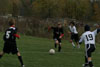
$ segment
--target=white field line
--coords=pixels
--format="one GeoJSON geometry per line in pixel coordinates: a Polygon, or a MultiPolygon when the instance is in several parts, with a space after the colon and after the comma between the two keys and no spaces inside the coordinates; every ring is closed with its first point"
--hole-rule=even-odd
{"type": "MultiPolygon", "coordinates": [[[[68,53],[71,54],[71,53],[74,54],[72,53],[77,54],[84,54],[84,52],[54,52],[57,53],[68,54],[68,53]]],[[[22,52],[20,53],[25,53],[29,54],[33,53],[31,54],[36,53],[34,54],[43,53],[50,53],[48,52],[31,52],[25,51],[27,52],[22,52]]],[[[93,52],[93,54],[100,54],[100,52],[93,52]]]]}

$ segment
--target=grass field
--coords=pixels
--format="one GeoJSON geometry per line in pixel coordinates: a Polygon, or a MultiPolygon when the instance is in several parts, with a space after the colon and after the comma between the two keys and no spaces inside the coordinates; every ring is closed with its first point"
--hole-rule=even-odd
{"type": "MultiPolygon", "coordinates": [[[[58,53],[57,50],[58,49],[54,49],[56,50],[56,54],[54,55],[49,55],[48,51],[50,50],[48,49],[54,48],[53,42],[52,38],[51,40],[49,39],[36,37],[26,36],[22,35],[20,39],[21,40],[17,40],[18,47],[20,51],[22,56],[23,56],[23,59],[26,67],[82,67],[82,65],[84,62],[84,45],[81,45],[81,49],[73,48],[72,49],[72,45],[66,40],[67,41],[63,40],[62,45],[62,52],[58,53]]],[[[16,55],[11,55],[5,54],[1,60],[0,58],[0,67],[20,67],[20,64],[18,60],[16,55]]],[[[98,44],[97,43],[97,48],[95,52],[93,54],[93,60],[95,67],[100,67],[100,45],[98,44]]],[[[0,51],[2,50],[3,44],[2,35],[0,32],[0,51]]]]}

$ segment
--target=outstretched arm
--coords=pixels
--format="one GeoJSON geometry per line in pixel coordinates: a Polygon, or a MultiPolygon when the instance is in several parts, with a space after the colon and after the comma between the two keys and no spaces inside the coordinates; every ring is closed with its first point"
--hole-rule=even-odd
{"type": "Polygon", "coordinates": [[[100,32],[100,28],[98,28],[97,31],[98,34],[100,32]]]}
{"type": "Polygon", "coordinates": [[[99,32],[100,34],[100,28],[97,29],[93,31],[96,36],[99,32]]]}
{"type": "Polygon", "coordinates": [[[52,29],[54,29],[54,27],[50,27],[49,25],[48,30],[49,31],[52,29]]]}

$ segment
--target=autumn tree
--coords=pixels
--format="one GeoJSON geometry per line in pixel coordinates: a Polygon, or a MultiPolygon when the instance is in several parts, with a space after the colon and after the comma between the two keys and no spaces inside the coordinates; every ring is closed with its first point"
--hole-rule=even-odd
{"type": "Polygon", "coordinates": [[[94,7],[94,14],[92,18],[92,19],[96,21],[100,21],[100,10],[99,6],[97,2],[94,2],[93,9],[94,7]]]}

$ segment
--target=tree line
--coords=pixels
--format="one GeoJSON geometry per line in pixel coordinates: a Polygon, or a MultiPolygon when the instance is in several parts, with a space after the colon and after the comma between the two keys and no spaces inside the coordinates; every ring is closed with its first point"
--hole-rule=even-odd
{"type": "Polygon", "coordinates": [[[38,18],[44,18],[42,19],[47,18],[68,18],[80,20],[90,20],[99,21],[100,19],[100,4],[99,0],[98,2],[92,2],[89,0],[0,0],[0,15],[11,14],[14,16],[30,16],[38,18]]]}

